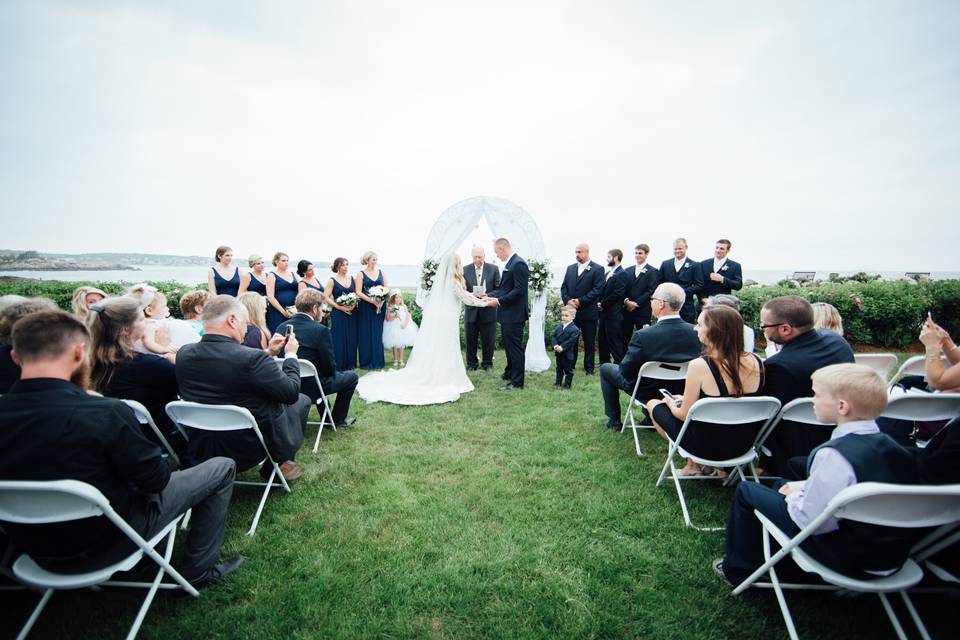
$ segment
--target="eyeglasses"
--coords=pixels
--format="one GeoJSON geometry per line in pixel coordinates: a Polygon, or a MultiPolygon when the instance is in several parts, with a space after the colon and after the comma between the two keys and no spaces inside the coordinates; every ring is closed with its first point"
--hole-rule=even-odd
{"type": "Polygon", "coordinates": [[[777,327],[783,325],[788,325],[791,323],[784,322],[780,322],[782,323],[766,324],[760,324],[760,325],[761,330],[765,330],[764,329],[777,327]]]}
{"type": "Polygon", "coordinates": [[[652,301],[658,301],[662,303],[666,304],[666,301],[663,299],[652,297],[649,299],[652,301]]]}

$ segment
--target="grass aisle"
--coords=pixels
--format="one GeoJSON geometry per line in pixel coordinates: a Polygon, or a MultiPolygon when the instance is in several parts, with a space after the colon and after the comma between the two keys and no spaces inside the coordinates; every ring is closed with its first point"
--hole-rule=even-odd
{"type": "MultiPolygon", "coordinates": [[[[499,375],[480,372],[470,374],[477,389],[456,403],[419,408],[355,402],[356,428],[325,433],[317,456],[311,454],[313,427],[299,458],[307,473],[290,494],[269,499],[255,539],[244,535],[256,505],[257,491],[238,487],[230,511],[224,556],[243,553],[249,560],[241,571],[192,602],[159,595],[140,634],[145,638],[364,638],[437,637],[695,638],[786,637],[771,591],[734,598],[709,568],[710,560],[723,554],[723,534],[686,530],[672,486],[654,487],[666,446],[649,432],[642,435],[646,457],[636,457],[630,435],[606,431],[597,378],[576,374],[572,392],[553,389],[553,371],[529,376],[523,392],[498,393],[499,375]]],[[[115,592],[56,594],[31,637],[123,637],[139,603],[136,597],[115,592]]],[[[802,638],[892,637],[892,633],[876,597],[843,599],[799,593],[789,597],[802,638]]],[[[695,522],[724,525],[732,489],[695,485],[688,492],[695,522]]],[[[25,618],[35,596],[5,593],[8,635],[25,618]]],[[[945,603],[918,596],[920,612],[932,623],[935,609],[945,603]]]]}

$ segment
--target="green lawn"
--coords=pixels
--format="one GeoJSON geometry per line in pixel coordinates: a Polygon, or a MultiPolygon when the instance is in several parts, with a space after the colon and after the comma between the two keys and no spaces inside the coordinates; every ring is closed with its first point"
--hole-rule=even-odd
{"type": "MultiPolygon", "coordinates": [[[[248,559],[244,569],[191,602],[159,594],[140,634],[143,638],[406,638],[537,638],[786,638],[772,591],[756,591],[736,599],[710,569],[710,560],[723,554],[723,534],[685,530],[672,486],[654,487],[666,446],[650,432],[641,435],[646,456],[637,458],[630,435],[606,431],[597,378],[576,374],[572,392],[553,389],[553,372],[529,376],[523,392],[498,393],[499,375],[478,372],[471,375],[477,389],[454,404],[417,408],[354,402],[355,428],[325,433],[317,456],[310,453],[314,429],[298,459],[307,470],[290,495],[270,498],[254,539],[244,536],[259,497],[255,488],[236,488],[223,555],[244,554],[248,559]]],[[[123,638],[139,603],[138,596],[116,591],[57,593],[30,637],[81,638],[123,638]]],[[[839,638],[894,636],[878,601],[874,596],[853,599],[803,593],[788,595],[802,637],[839,638]]],[[[723,525],[733,490],[701,482],[687,490],[695,521],[723,525]]],[[[2,633],[12,636],[37,598],[32,594],[3,592],[2,633]]],[[[919,610],[936,633],[935,610],[946,611],[944,600],[917,596],[919,610]]]]}

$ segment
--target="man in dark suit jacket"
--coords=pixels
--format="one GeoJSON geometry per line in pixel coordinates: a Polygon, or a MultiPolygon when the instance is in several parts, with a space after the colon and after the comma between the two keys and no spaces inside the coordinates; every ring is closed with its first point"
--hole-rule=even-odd
{"type": "Polygon", "coordinates": [[[734,290],[741,290],[743,282],[741,265],[727,257],[731,246],[730,239],[721,239],[716,242],[714,258],[705,260],[700,263],[701,277],[703,284],[698,294],[702,307],[705,300],[713,295],[722,294],[730,294],[734,290]]]}
{"type": "MultiPolygon", "coordinates": [[[[854,362],[853,351],[845,340],[834,332],[813,330],[813,309],[808,301],[797,296],[785,296],[769,300],[762,308],[760,314],[761,329],[766,339],[783,346],[780,351],[764,361],[764,395],[776,397],[784,405],[797,398],[813,396],[811,376],[817,369],[833,364],[854,362]]],[[[815,447],[829,439],[832,427],[814,427],[786,422],[781,422],[764,443],[772,453],[772,460],[762,463],[781,475],[788,472],[787,462],[791,457],[808,455],[815,447]]]]}
{"type": "Polygon", "coordinates": [[[685,295],[685,302],[680,314],[683,319],[690,323],[696,323],[695,297],[703,285],[701,270],[698,263],[687,257],[687,241],[683,238],[678,238],[674,241],[673,248],[674,258],[663,261],[660,268],[660,277],[662,282],[676,283],[683,288],[685,295]]]}
{"type": "Polygon", "coordinates": [[[623,312],[623,302],[625,290],[625,282],[619,277],[623,270],[620,266],[623,252],[618,249],[612,249],[607,255],[607,263],[609,267],[597,306],[599,313],[598,348],[600,365],[612,361],[617,364],[622,360],[624,351],[624,342],[622,336],[623,312]]]}
{"type": "MultiPolygon", "coordinates": [[[[268,352],[243,346],[241,342],[246,332],[248,317],[246,308],[230,295],[219,295],[210,299],[202,313],[205,334],[200,342],[186,345],[179,350],[176,360],[176,374],[182,399],[199,403],[235,405],[247,408],[253,415],[264,438],[268,450],[287,480],[299,478],[304,470],[293,461],[303,441],[307,418],[312,403],[309,397],[300,393],[299,365],[296,360],[299,343],[294,335],[285,343],[279,334],[270,340],[270,350],[275,353],[284,352],[284,362],[280,368],[268,352]]],[[[250,468],[263,460],[263,448],[255,434],[249,430],[225,432],[190,430],[190,452],[194,460],[204,460],[216,456],[232,457],[240,471],[250,468]]]]}
{"type": "Polygon", "coordinates": [[[566,306],[561,309],[561,324],[555,328],[552,339],[553,349],[556,355],[557,370],[555,386],[562,386],[567,389],[571,388],[574,371],[576,364],[578,344],[581,332],[573,322],[577,310],[570,306],[566,306]]]}
{"type": "Polygon", "coordinates": [[[624,280],[625,288],[623,331],[624,351],[628,345],[634,331],[642,329],[646,325],[650,323],[651,317],[649,300],[660,281],[660,271],[646,262],[649,255],[650,248],[646,243],[636,245],[634,253],[636,264],[624,270],[620,277],[624,280]]]}
{"type": "MultiPolygon", "coordinates": [[[[700,356],[701,344],[692,325],[680,319],[679,312],[684,302],[683,289],[672,283],[662,283],[656,289],[650,303],[652,313],[658,319],[656,324],[634,333],[622,362],[618,365],[610,363],[602,365],[600,371],[600,384],[607,417],[606,427],[619,430],[622,426],[619,394],[622,389],[628,395],[632,393],[641,366],[648,361],[671,362],[686,362],[700,356]]],[[[658,382],[639,388],[637,398],[643,402],[657,396],[658,382]]]]}
{"type": "MultiPolygon", "coordinates": [[[[496,324],[497,314],[496,309],[468,306],[464,310],[464,325],[466,345],[467,371],[477,370],[478,366],[477,349],[478,335],[482,344],[482,359],[480,363],[485,371],[491,370],[496,334],[496,324]]],[[[472,250],[473,264],[464,267],[464,278],[467,291],[472,293],[475,286],[483,286],[486,292],[496,291],[500,282],[500,273],[494,264],[484,262],[485,254],[483,248],[475,245],[472,250]]]]}
{"type": "Polygon", "coordinates": [[[604,269],[600,264],[590,260],[588,244],[582,243],[575,248],[576,262],[568,266],[560,290],[560,294],[563,305],[569,305],[576,309],[575,324],[581,331],[584,348],[584,370],[586,374],[593,375],[595,366],[595,350],[599,313],[597,306],[604,283],[604,269]]]}
{"type": "Polygon", "coordinates": [[[510,243],[506,238],[498,238],[494,244],[495,252],[499,259],[505,263],[498,290],[490,295],[489,306],[498,307],[498,317],[501,327],[501,337],[506,354],[507,362],[502,378],[509,382],[499,390],[507,391],[523,388],[525,375],[525,355],[522,339],[524,326],[529,315],[528,291],[529,287],[529,267],[521,257],[514,253],[510,243]]]}
{"type": "MultiPolygon", "coordinates": [[[[317,370],[323,390],[328,396],[336,393],[336,401],[330,413],[336,427],[348,427],[354,424],[356,418],[348,417],[349,406],[358,382],[358,375],[352,371],[337,371],[330,330],[318,322],[324,295],[318,291],[308,288],[298,294],[295,301],[297,312],[293,317],[278,326],[277,331],[281,335],[285,334],[287,324],[291,326],[299,344],[297,356],[311,362],[317,370]]],[[[320,397],[320,390],[313,378],[301,378],[301,392],[311,398],[315,404],[320,397]]]]}

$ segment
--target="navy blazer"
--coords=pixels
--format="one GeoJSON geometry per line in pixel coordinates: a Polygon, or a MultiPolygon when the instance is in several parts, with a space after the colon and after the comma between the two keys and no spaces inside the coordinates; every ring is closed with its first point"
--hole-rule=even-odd
{"type": "Polygon", "coordinates": [[[633,312],[629,311],[624,307],[624,318],[633,321],[641,321],[641,324],[648,324],[651,318],[650,299],[653,293],[660,282],[660,271],[648,263],[644,265],[644,271],[638,278],[636,263],[630,267],[623,270],[620,276],[623,280],[625,285],[625,298],[639,305],[633,312]]]}
{"type": "Polygon", "coordinates": [[[606,279],[603,285],[599,302],[602,306],[601,316],[605,318],[615,318],[622,317],[623,307],[623,302],[625,295],[625,282],[620,277],[623,272],[622,268],[619,266],[613,270],[613,275],[606,279]]]}
{"type": "Polygon", "coordinates": [[[559,353],[554,352],[559,358],[563,358],[568,360],[572,360],[576,357],[579,339],[581,334],[580,330],[576,325],[571,322],[565,330],[561,323],[555,329],[553,335],[552,343],[554,347],[559,345],[563,350],[559,353]]]}
{"type": "Polygon", "coordinates": [[[529,303],[528,299],[529,281],[529,268],[525,261],[515,253],[505,265],[501,276],[499,288],[490,295],[499,300],[498,317],[500,324],[525,323],[529,314],[529,303]]]}
{"type": "Polygon", "coordinates": [[[776,397],[783,404],[800,397],[809,397],[813,395],[811,377],[814,371],[827,365],[854,362],[853,351],[844,338],[832,331],[810,330],[785,344],[779,352],[766,359],[764,363],[765,371],[764,395],[776,397]]]}
{"type": "Polygon", "coordinates": [[[641,366],[647,362],[654,361],[678,363],[693,360],[701,354],[701,344],[693,326],[679,318],[673,318],[659,321],[651,326],[635,332],[630,341],[625,355],[619,366],[621,375],[631,382],[635,381],[641,366]]]}
{"type": "Polygon", "coordinates": [[[308,360],[316,367],[322,384],[326,386],[331,382],[337,371],[330,330],[305,313],[297,313],[289,319],[278,326],[277,332],[283,334],[287,325],[292,325],[299,345],[297,357],[303,359],[308,360]]]}
{"type": "Polygon", "coordinates": [[[604,270],[602,266],[594,261],[590,261],[587,268],[582,275],[578,275],[577,263],[568,266],[560,290],[561,300],[565,306],[571,298],[580,300],[580,306],[577,310],[577,319],[586,321],[597,320],[598,312],[596,305],[599,300],[604,283],[604,270]]]}
{"type": "Polygon", "coordinates": [[[739,290],[743,287],[742,269],[740,264],[728,258],[719,272],[723,279],[722,283],[715,282],[709,278],[713,270],[713,258],[702,261],[699,265],[701,273],[702,286],[698,294],[701,300],[717,294],[729,294],[734,290],[739,290]]]}
{"type": "Polygon", "coordinates": [[[675,283],[681,286],[684,290],[686,296],[685,304],[693,304],[695,295],[697,295],[703,286],[702,273],[699,263],[693,260],[687,256],[679,272],[675,269],[673,258],[663,261],[660,268],[660,274],[661,282],[666,282],[675,283]]]}
{"type": "MultiPolygon", "coordinates": [[[[491,323],[496,321],[497,315],[497,308],[487,308],[464,305],[464,323],[491,323]]],[[[488,295],[499,288],[500,278],[500,272],[494,264],[484,262],[482,271],[484,286],[488,295]]],[[[471,293],[477,284],[475,267],[472,263],[463,267],[466,290],[471,293]]]]}

